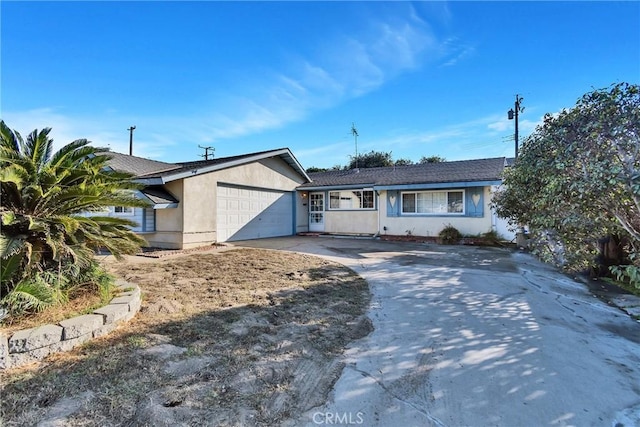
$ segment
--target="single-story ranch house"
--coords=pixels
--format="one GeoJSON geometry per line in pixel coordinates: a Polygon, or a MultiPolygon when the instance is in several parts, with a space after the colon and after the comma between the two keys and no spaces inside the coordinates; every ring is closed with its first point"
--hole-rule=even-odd
{"type": "Polygon", "coordinates": [[[501,184],[501,175],[506,163],[506,158],[497,158],[374,168],[307,173],[287,147],[273,150],[217,159],[180,163],[167,163],[111,152],[110,167],[132,173],[146,187],[137,195],[149,202],[149,208],[132,208],[116,207],[110,210],[110,215],[128,217],[139,224],[134,230],[142,235],[151,246],[183,249],[219,242],[291,235],[304,232],[369,235],[400,235],[435,236],[447,225],[452,224],[464,234],[479,234],[493,229],[511,238],[505,222],[497,218],[490,208],[491,193],[501,184]]]}

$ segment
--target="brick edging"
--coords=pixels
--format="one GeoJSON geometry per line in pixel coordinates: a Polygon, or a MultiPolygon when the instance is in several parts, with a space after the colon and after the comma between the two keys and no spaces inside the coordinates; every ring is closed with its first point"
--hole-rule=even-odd
{"type": "Polygon", "coordinates": [[[107,334],[114,330],[118,325],[133,318],[139,310],[141,305],[141,293],[138,286],[121,280],[116,280],[116,287],[127,290],[120,293],[111,300],[109,304],[95,310],[90,314],[83,315],[61,321],[56,325],[48,324],[33,328],[17,331],[9,335],[0,331],[0,369],[13,368],[39,361],[54,353],[68,351],[81,344],[90,340],[107,334]]]}

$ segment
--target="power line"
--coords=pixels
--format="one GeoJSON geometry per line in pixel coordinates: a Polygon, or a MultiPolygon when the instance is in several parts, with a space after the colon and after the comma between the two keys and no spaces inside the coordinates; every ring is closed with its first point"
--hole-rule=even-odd
{"type": "Polygon", "coordinates": [[[136,128],[136,126],[134,125],[127,129],[128,130],[130,134],[129,145],[129,155],[132,156],[133,154],[133,132],[136,128]]]}
{"type": "Polygon", "coordinates": [[[520,106],[523,99],[519,94],[515,94],[516,101],[515,99],[514,109],[510,109],[508,112],[508,119],[511,120],[515,118],[515,130],[514,134],[515,148],[515,159],[518,155],[519,122],[518,118],[520,113],[524,112],[524,107],[520,106]]]}

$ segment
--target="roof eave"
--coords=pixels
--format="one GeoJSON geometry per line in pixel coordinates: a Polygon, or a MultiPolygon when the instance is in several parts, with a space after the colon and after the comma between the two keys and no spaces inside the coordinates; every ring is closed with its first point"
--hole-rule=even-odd
{"type": "Polygon", "coordinates": [[[142,184],[146,186],[157,185],[162,185],[165,183],[162,177],[151,177],[149,178],[136,178],[135,177],[134,182],[142,184]]]}
{"type": "Polygon", "coordinates": [[[362,184],[358,184],[338,185],[329,185],[321,186],[323,185],[315,186],[301,186],[296,189],[299,191],[325,191],[330,190],[351,189],[374,188],[376,186],[372,183],[366,183],[362,184]]]}
{"type": "Polygon", "coordinates": [[[177,203],[166,203],[162,204],[158,203],[160,204],[155,204],[153,205],[153,209],[162,209],[173,208],[177,208],[179,204],[177,203]]]}

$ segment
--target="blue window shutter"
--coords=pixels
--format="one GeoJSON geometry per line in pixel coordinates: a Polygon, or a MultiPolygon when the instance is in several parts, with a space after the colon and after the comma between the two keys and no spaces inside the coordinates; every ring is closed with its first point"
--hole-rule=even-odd
{"type": "Polygon", "coordinates": [[[466,201],[465,212],[466,216],[473,217],[484,217],[484,187],[471,187],[466,189],[466,201]]]}
{"type": "Polygon", "coordinates": [[[399,191],[395,190],[388,190],[386,199],[387,207],[387,217],[395,217],[399,216],[400,208],[400,196],[399,191]]]}

